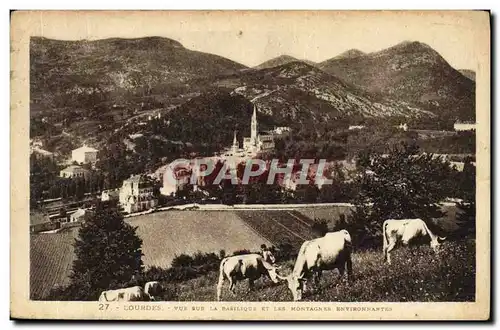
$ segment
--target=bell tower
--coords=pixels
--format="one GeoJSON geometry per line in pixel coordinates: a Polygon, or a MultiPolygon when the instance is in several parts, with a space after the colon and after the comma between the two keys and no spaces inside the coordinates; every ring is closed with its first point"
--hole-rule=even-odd
{"type": "Polygon", "coordinates": [[[256,146],[258,141],[257,140],[257,122],[256,111],[256,107],[254,104],[253,112],[251,120],[251,137],[250,135],[251,140],[251,144],[254,146],[256,146]]]}
{"type": "Polygon", "coordinates": [[[236,154],[237,150],[238,150],[239,146],[236,135],[236,131],[234,131],[233,143],[232,148],[233,155],[236,154]]]}

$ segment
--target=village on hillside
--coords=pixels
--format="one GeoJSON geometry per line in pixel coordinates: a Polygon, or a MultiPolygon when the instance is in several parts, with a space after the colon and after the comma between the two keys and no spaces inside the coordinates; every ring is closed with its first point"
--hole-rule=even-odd
{"type": "MultiPolygon", "coordinates": [[[[222,164],[227,164],[230,171],[236,171],[238,166],[244,164],[249,159],[261,157],[275,148],[274,140],[282,138],[291,132],[290,127],[276,127],[272,130],[263,132],[258,130],[257,107],[254,105],[250,123],[250,137],[243,137],[242,148],[235,131],[232,145],[211,156],[196,157],[190,160],[190,164],[179,165],[165,164],[151,173],[136,173],[123,180],[121,185],[108,189],[98,183],[100,170],[96,165],[98,160],[99,150],[86,145],[71,151],[71,158],[55,163],[60,167],[59,176],[74,185],[74,196],[61,190],[61,197],[41,199],[36,202],[40,209],[33,214],[30,229],[32,233],[57,230],[77,225],[86,219],[93,210],[92,201],[96,199],[106,202],[117,202],[123,213],[132,216],[157,211],[162,207],[172,205],[194,203],[221,203],[220,194],[211,195],[210,190],[204,190],[208,184],[203,176],[197,176],[194,184],[189,184],[201,169],[195,167],[196,160],[201,160],[222,164]],[[176,180],[167,180],[168,175],[176,180]]],[[[329,162],[326,171],[329,180],[336,175],[341,177],[345,181],[351,180],[356,170],[356,159],[329,162]],[[334,173],[334,168],[342,170],[342,174],[334,173]]],[[[43,149],[42,141],[31,139],[31,155],[33,159],[55,160],[54,153],[43,149]]],[[[288,191],[293,195],[297,188],[297,182],[300,176],[298,168],[288,181],[278,176],[276,180],[284,191],[288,191]]],[[[459,171],[463,170],[465,157],[456,159],[453,154],[437,154],[433,156],[449,162],[452,167],[459,171]]],[[[454,126],[455,132],[475,131],[475,124],[468,122],[457,122],[454,126]]],[[[314,179],[317,163],[309,167],[308,177],[314,179]]],[[[365,125],[350,125],[347,130],[363,130],[365,125]]],[[[394,128],[407,132],[408,124],[398,124],[394,128]]],[[[131,134],[125,144],[142,134],[131,134]]],[[[311,180],[312,184],[321,190],[321,184],[311,180]]],[[[314,196],[308,202],[320,202],[314,196]]],[[[156,114],[154,119],[161,119],[161,114],[156,114]]],[[[150,121],[154,118],[149,116],[146,121],[150,121]]],[[[241,181],[241,175],[237,180],[241,181]]],[[[71,189],[69,185],[66,189],[71,189]]]]}

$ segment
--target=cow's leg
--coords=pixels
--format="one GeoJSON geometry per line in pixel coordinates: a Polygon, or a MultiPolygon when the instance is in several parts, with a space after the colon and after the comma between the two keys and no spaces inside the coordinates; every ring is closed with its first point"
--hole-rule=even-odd
{"type": "Polygon", "coordinates": [[[335,287],[339,285],[342,280],[344,276],[345,270],[345,264],[338,266],[339,274],[339,276],[335,284],[335,287]]]}
{"type": "Polygon", "coordinates": [[[233,294],[237,293],[235,291],[235,287],[236,279],[233,277],[229,277],[230,290],[233,294]]]}
{"type": "Polygon", "coordinates": [[[253,291],[255,286],[254,285],[254,279],[249,278],[249,283],[248,281],[249,285],[249,291],[253,291]]]}
{"type": "Polygon", "coordinates": [[[385,259],[388,264],[391,264],[390,252],[395,248],[396,243],[395,241],[391,241],[388,246],[385,252],[385,259]]]}
{"type": "Polygon", "coordinates": [[[347,258],[346,262],[347,272],[348,280],[349,284],[353,283],[354,281],[353,271],[352,266],[352,259],[350,254],[347,258]]]}
{"type": "Polygon", "coordinates": [[[317,289],[318,288],[320,284],[320,282],[322,275],[322,270],[320,269],[316,271],[315,281],[315,285],[317,289]]]}
{"type": "Polygon", "coordinates": [[[217,286],[217,301],[220,301],[222,290],[223,285],[224,281],[224,276],[225,276],[223,272],[220,272],[219,280],[217,286]]]}

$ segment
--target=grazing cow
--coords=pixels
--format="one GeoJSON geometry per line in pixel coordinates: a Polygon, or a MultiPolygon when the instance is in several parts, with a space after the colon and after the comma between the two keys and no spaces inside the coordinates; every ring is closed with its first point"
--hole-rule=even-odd
{"type": "Polygon", "coordinates": [[[104,302],[118,302],[141,301],[150,301],[150,296],[144,292],[143,288],[139,286],[132,287],[119,289],[103,291],[99,297],[99,301],[104,302]]]}
{"type": "Polygon", "coordinates": [[[301,300],[303,292],[306,290],[305,283],[307,279],[315,275],[315,284],[318,284],[323,270],[332,270],[337,268],[340,274],[339,281],[340,281],[347,267],[348,281],[353,282],[351,252],[352,254],[352,243],[350,233],[346,230],[334,232],[328,233],[325,236],[304,242],[300,249],[292,272],[289,276],[285,277],[278,275],[278,278],[286,281],[295,301],[301,300]]]}
{"type": "Polygon", "coordinates": [[[245,279],[249,279],[249,289],[253,291],[254,285],[254,281],[262,276],[269,276],[274,283],[278,283],[276,269],[278,268],[270,264],[264,260],[262,255],[258,254],[245,254],[243,255],[238,255],[227,257],[221,261],[219,279],[217,287],[217,301],[220,301],[223,283],[226,278],[229,282],[231,291],[235,294],[235,285],[237,281],[241,281],[245,279]]]}
{"type": "Polygon", "coordinates": [[[385,220],[383,224],[383,249],[384,259],[389,265],[391,262],[390,253],[399,241],[406,245],[408,245],[411,240],[417,237],[424,237],[428,236],[430,239],[430,247],[437,253],[441,241],[446,239],[446,237],[440,237],[432,233],[424,221],[418,218],[416,219],[399,219],[401,220],[391,219],[385,220]]]}
{"type": "Polygon", "coordinates": [[[145,293],[149,295],[153,301],[155,298],[160,296],[163,292],[163,288],[159,282],[157,281],[150,281],[145,284],[144,289],[145,293]]]}

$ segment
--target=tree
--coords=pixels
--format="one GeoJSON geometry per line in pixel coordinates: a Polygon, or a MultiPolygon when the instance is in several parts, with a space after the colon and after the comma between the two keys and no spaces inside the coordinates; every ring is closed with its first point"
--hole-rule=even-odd
{"type": "Polygon", "coordinates": [[[328,226],[328,222],[326,219],[320,218],[315,218],[314,221],[314,223],[311,228],[317,235],[318,237],[322,237],[326,235],[326,232],[327,234],[329,230],[328,226]]]}
{"type": "Polygon", "coordinates": [[[418,147],[414,145],[403,144],[399,147],[393,147],[388,155],[370,154],[361,156],[358,163],[361,171],[357,179],[360,188],[360,192],[355,200],[355,208],[349,218],[349,230],[357,246],[379,245],[383,221],[390,218],[398,219],[411,218],[421,218],[428,223],[431,218],[438,218],[444,215],[439,206],[439,202],[449,195],[449,187],[441,183],[448,179],[452,173],[449,162],[435,157],[431,154],[418,154],[418,147]]]}
{"type": "Polygon", "coordinates": [[[74,244],[76,258],[73,263],[70,290],[74,296],[72,298],[78,300],[96,300],[101,291],[109,289],[114,289],[125,286],[132,279],[132,275],[139,275],[143,274],[142,252],[141,248],[142,240],[136,235],[136,228],[124,222],[122,216],[115,207],[105,206],[97,203],[94,215],[82,224],[74,244]]]}
{"type": "Polygon", "coordinates": [[[459,184],[462,195],[462,201],[457,203],[459,211],[457,222],[460,227],[458,235],[465,235],[475,233],[476,225],[476,195],[475,191],[476,187],[476,169],[470,158],[467,158],[464,163],[464,168],[462,174],[462,179],[459,184]]]}

